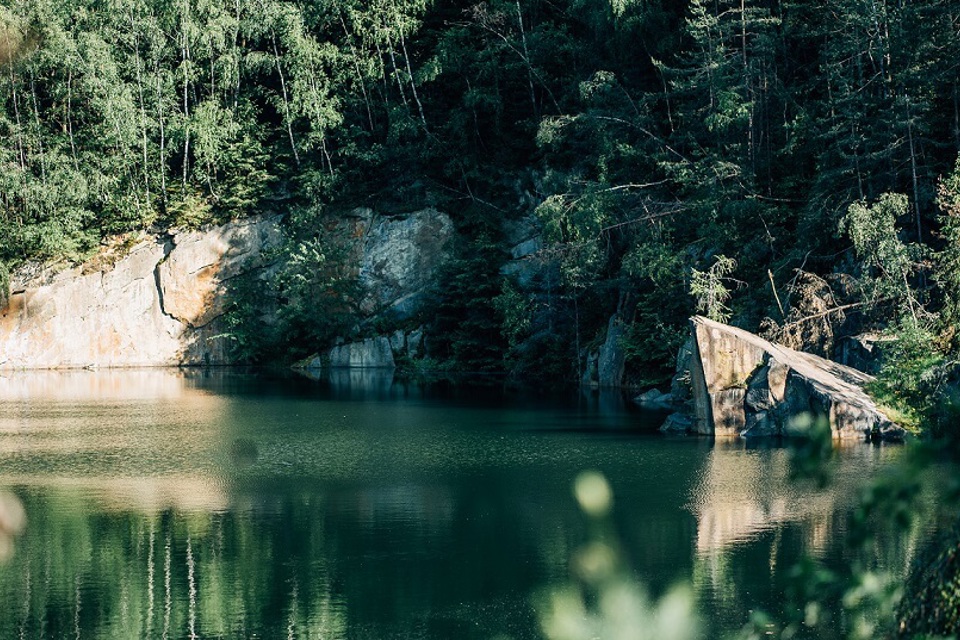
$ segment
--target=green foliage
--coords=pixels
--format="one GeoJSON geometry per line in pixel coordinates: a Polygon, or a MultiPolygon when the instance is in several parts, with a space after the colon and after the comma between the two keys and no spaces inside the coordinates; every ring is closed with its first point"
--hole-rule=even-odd
{"type": "MultiPolygon", "coordinates": [[[[639,302],[638,309],[644,309],[629,327],[623,338],[623,347],[626,360],[637,373],[637,378],[629,380],[632,385],[643,387],[660,385],[668,381],[676,371],[675,365],[676,355],[680,347],[689,336],[689,328],[683,325],[667,324],[661,316],[662,309],[650,308],[643,302],[639,302]]],[[[669,313],[662,314],[669,318],[669,313]]]]}
{"type": "MultiPolygon", "coordinates": [[[[956,483],[942,483],[939,478],[956,476],[957,448],[951,439],[941,439],[934,443],[910,443],[896,464],[865,485],[856,500],[846,527],[845,538],[852,561],[837,565],[807,556],[790,569],[791,579],[782,618],[758,611],[744,628],[740,638],[792,638],[809,632],[815,638],[824,633],[834,634],[836,622],[823,614],[831,603],[841,602],[846,636],[852,640],[892,637],[944,636],[956,632],[954,611],[956,574],[954,532],[928,543],[928,548],[915,565],[907,582],[895,571],[882,572],[877,569],[877,560],[893,540],[910,545],[923,540],[927,532],[921,524],[946,516],[951,530],[955,524],[956,483]],[[931,467],[936,459],[938,468],[931,467]]],[[[819,488],[830,482],[833,459],[833,442],[827,422],[808,416],[792,426],[804,435],[790,445],[792,476],[796,481],[813,480],[819,488]]]]}
{"type": "Polygon", "coordinates": [[[728,276],[737,268],[736,260],[722,255],[717,255],[714,263],[705,271],[700,271],[694,268],[691,272],[690,293],[696,300],[696,310],[711,319],[720,322],[725,322],[730,319],[731,311],[726,305],[732,295],[728,283],[737,282],[728,276]]]}
{"type": "MultiPolygon", "coordinates": [[[[754,328],[765,318],[802,317],[797,268],[818,278],[855,274],[861,290],[844,290],[831,299],[859,306],[844,329],[899,327],[903,318],[938,335],[934,346],[949,357],[960,350],[955,330],[960,298],[955,153],[958,42],[952,4],[932,0],[895,4],[843,1],[830,4],[756,0],[677,3],[627,0],[487,0],[462,7],[428,0],[264,2],[122,0],[105,8],[92,0],[31,0],[0,9],[0,163],[0,260],[12,266],[34,258],[83,259],[106,235],[174,226],[196,227],[262,212],[285,212],[291,261],[304,261],[299,243],[316,237],[315,221],[301,212],[363,204],[388,211],[434,205],[456,216],[469,245],[486,243],[472,218],[485,218],[487,230],[535,210],[544,226],[546,275],[527,292],[526,312],[507,319],[495,266],[477,282],[454,281],[440,322],[469,344],[458,357],[447,342],[444,356],[494,367],[495,351],[510,343],[510,367],[532,371],[542,364],[565,377],[615,309],[627,322],[628,375],[633,379],[662,379],[691,308],[687,276],[704,313],[754,328]],[[701,264],[709,256],[730,256],[737,264],[737,280],[718,266],[701,264]],[[460,332],[454,320],[469,318],[476,330],[460,332]]],[[[285,290],[277,344],[331,333],[310,328],[296,289],[313,287],[293,275],[269,284],[285,290]]],[[[322,291],[337,259],[324,247],[325,265],[302,275],[322,291]]],[[[460,261],[458,273],[482,273],[460,261]]]]}
{"type": "MultiPolygon", "coordinates": [[[[928,426],[953,381],[960,339],[960,165],[955,165],[959,45],[956,3],[926,0],[905,3],[784,1],[490,0],[463,5],[417,0],[282,2],[197,2],[34,0],[0,6],[0,292],[5,270],[29,259],[81,259],[110,234],[175,226],[196,227],[259,212],[284,211],[288,238],[272,270],[233,282],[225,336],[245,361],[305,356],[358,324],[357,287],[348,256],[324,233],[316,211],[360,203],[387,209],[433,204],[457,216],[461,244],[437,287],[431,318],[437,362],[465,370],[530,372],[565,379],[615,309],[628,325],[624,340],[631,380],[662,380],[693,307],[715,319],[757,326],[763,317],[803,317],[806,309],[799,293],[805,279],[848,283],[822,300],[850,308],[843,330],[884,329],[895,338],[873,392],[914,424],[928,426]],[[499,223],[535,211],[544,227],[543,274],[528,290],[502,278],[499,223]]],[[[876,607],[892,598],[889,583],[865,570],[841,577],[814,563],[797,571],[801,622],[818,622],[815,597],[846,597],[851,609],[876,607]]],[[[800,457],[819,465],[830,456],[822,438],[811,438],[800,457]]],[[[909,495],[892,489],[871,499],[902,503],[909,495]]],[[[823,318],[840,317],[824,303],[823,318]]]]}
{"type": "Polygon", "coordinates": [[[937,404],[942,401],[945,384],[944,355],[936,348],[937,336],[928,326],[920,325],[905,320],[889,329],[889,335],[894,339],[884,347],[884,362],[876,380],[868,386],[868,392],[882,404],[898,412],[898,423],[917,430],[927,421],[926,427],[933,427],[926,419],[937,404]]]}
{"type": "Polygon", "coordinates": [[[943,308],[941,313],[947,340],[952,346],[954,352],[958,351],[960,336],[955,329],[960,323],[960,159],[952,172],[940,180],[938,186],[938,205],[941,213],[940,219],[943,248],[934,255],[934,276],[942,293],[943,308]]]}
{"type": "Polygon", "coordinates": [[[532,322],[529,296],[525,295],[508,279],[503,279],[501,291],[492,301],[494,307],[502,319],[502,332],[510,347],[514,348],[528,335],[532,322]]]}
{"type": "MultiPolygon", "coordinates": [[[[807,554],[790,566],[785,600],[779,614],[755,608],[741,630],[729,638],[756,640],[763,638],[833,637],[863,640],[892,637],[915,638],[951,637],[960,629],[957,613],[960,562],[956,509],[960,486],[956,440],[947,438],[934,443],[910,443],[893,464],[864,485],[854,501],[847,524],[842,529],[848,560],[839,563],[807,554]],[[922,543],[927,549],[919,555],[906,581],[895,568],[884,572],[878,569],[885,547],[894,541],[907,547],[922,543]],[[926,540],[928,523],[939,521],[946,524],[942,534],[926,540]],[[842,612],[839,620],[828,613],[838,604],[842,612]]],[[[600,473],[589,471],[578,475],[573,492],[591,525],[588,541],[571,553],[571,577],[568,584],[557,585],[544,592],[538,602],[540,622],[547,638],[617,637],[622,633],[645,637],[702,637],[688,593],[682,585],[674,588],[658,603],[649,602],[641,585],[625,575],[626,565],[610,515],[614,506],[612,491],[600,473]]],[[[828,421],[802,415],[791,427],[798,437],[790,441],[791,478],[806,492],[815,492],[831,482],[834,446],[828,421]]]]}
{"type": "Polygon", "coordinates": [[[227,287],[225,312],[221,317],[223,331],[214,338],[228,341],[228,350],[236,362],[246,363],[272,362],[282,356],[284,347],[280,327],[276,320],[276,309],[271,305],[265,305],[263,290],[267,283],[255,274],[245,274],[231,280],[227,287]]]}
{"type": "Polygon", "coordinates": [[[286,332],[293,334],[292,344],[313,345],[329,344],[333,338],[344,333],[354,321],[356,314],[355,306],[359,297],[359,284],[339,252],[344,250],[320,237],[298,242],[286,253],[286,262],[277,275],[276,282],[284,301],[279,311],[278,317],[286,332]]]}
{"type": "Polygon", "coordinates": [[[191,229],[196,229],[213,220],[211,203],[200,193],[189,187],[185,191],[174,189],[169,196],[167,212],[167,216],[173,226],[191,229]]]}
{"type": "Polygon", "coordinates": [[[595,535],[572,554],[572,576],[569,584],[553,587],[542,595],[538,604],[540,622],[545,636],[550,640],[575,640],[583,638],[615,638],[628,637],[640,640],[694,640],[703,637],[703,624],[695,609],[695,597],[688,585],[677,585],[657,601],[651,601],[642,585],[628,574],[614,526],[610,519],[613,503],[612,491],[605,478],[599,472],[587,471],[577,477],[574,484],[574,494],[584,515],[590,520],[595,535]]]}
{"type": "Polygon", "coordinates": [[[791,478],[799,481],[812,480],[820,490],[827,485],[832,477],[834,457],[832,428],[827,417],[803,414],[793,417],[790,425],[790,432],[798,436],[792,443],[790,460],[791,466],[791,478]]]}
{"type": "Polygon", "coordinates": [[[503,260],[499,246],[486,233],[480,233],[475,241],[457,247],[454,258],[448,263],[439,277],[432,307],[425,315],[431,319],[432,356],[449,362],[451,368],[469,372],[484,372],[503,371],[506,342],[502,331],[504,327],[500,309],[503,300],[499,299],[502,281],[498,266],[503,260]]]}
{"type": "Polygon", "coordinates": [[[840,230],[850,237],[857,257],[860,261],[861,283],[866,299],[873,304],[891,300],[895,308],[904,313],[909,313],[915,320],[921,306],[911,282],[924,255],[923,249],[917,245],[908,245],[900,240],[896,225],[897,219],[907,214],[909,209],[909,199],[901,194],[885,193],[871,207],[861,201],[850,205],[846,215],[840,222],[840,230]]]}
{"type": "Polygon", "coordinates": [[[899,615],[901,622],[901,637],[943,637],[956,636],[960,631],[960,530],[956,528],[939,536],[928,545],[916,566],[905,589],[909,596],[900,606],[899,615]]]}
{"type": "Polygon", "coordinates": [[[334,341],[336,337],[349,335],[356,321],[358,301],[361,293],[359,282],[344,256],[345,249],[323,235],[302,240],[289,239],[277,251],[279,266],[260,273],[255,272],[230,281],[228,295],[229,306],[224,317],[225,331],[219,338],[229,340],[234,357],[241,362],[266,363],[279,360],[292,361],[310,354],[334,341]],[[276,292],[275,297],[264,292],[276,292]]]}

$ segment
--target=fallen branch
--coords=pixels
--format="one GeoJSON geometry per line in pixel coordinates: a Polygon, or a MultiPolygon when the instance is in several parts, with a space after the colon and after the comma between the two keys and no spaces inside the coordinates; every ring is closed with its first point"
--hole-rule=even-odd
{"type": "Polygon", "coordinates": [[[850,309],[864,306],[868,304],[874,304],[891,300],[893,297],[886,297],[871,301],[863,301],[837,306],[822,312],[815,313],[793,321],[785,323],[781,328],[782,331],[789,327],[795,326],[811,320],[814,320],[837,312],[841,312],[850,309]]]}
{"type": "Polygon", "coordinates": [[[680,208],[648,215],[622,222],[602,228],[598,233],[598,237],[609,231],[625,226],[642,222],[650,221],[656,219],[671,216],[682,211],[686,210],[686,207],[678,207],[680,208]]]}

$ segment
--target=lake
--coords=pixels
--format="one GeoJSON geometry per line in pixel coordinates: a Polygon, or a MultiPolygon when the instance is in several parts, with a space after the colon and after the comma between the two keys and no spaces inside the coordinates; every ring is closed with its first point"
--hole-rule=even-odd
{"type": "MultiPolygon", "coordinates": [[[[740,628],[757,607],[780,613],[789,569],[804,553],[837,565],[849,561],[844,540],[846,518],[859,486],[904,453],[901,446],[843,445],[834,479],[825,491],[788,480],[790,452],[782,447],[659,435],[655,430],[664,416],[640,411],[615,394],[548,394],[489,386],[395,382],[389,374],[342,372],[317,380],[281,375],[213,371],[133,370],[93,372],[22,372],[0,377],[0,488],[19,497],[29,520],[11,555],[0,567],[0,638],[179,638],[524,639],[541,637],[536,604],[571,581],[571,558],[597,533],[574,499],[572,484],[585,469],[601,472],[613,490],[613,511],[603,535],[616,538],[625,573],[656,597],[681,580],[691,584],[712,638],[740,628]]],[[[903,543],[870,562],[902,572],[916,545],[903,543]]]]}

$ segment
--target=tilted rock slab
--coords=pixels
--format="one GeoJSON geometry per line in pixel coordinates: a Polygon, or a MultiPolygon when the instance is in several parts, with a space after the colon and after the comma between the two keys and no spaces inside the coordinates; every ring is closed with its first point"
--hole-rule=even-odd
{"type": "Polygon", "coordinates": [[[82,266],[54,273],[47,271],[15,279],[7,305],[0,310],[0,369],[33,369],[228,364],[227,343],[215,321],[224,313],[225,282],[237,275],[263,266],[265,250],[279,242],[279,230],[276,219],[252,218],[200,231],[183,232],[139,242],[112,265],[91,270],[82,266]]]}
{"type": "Polygon", "coordinates": [[[699,433],[721,436],[760,436],[797,435],[794,418],[805,414],[828,419],[834,438],[869,438],[902,439],[905,430],[889,421],[863,389],[874,378],[857,370],[817,356],[774,344],[746,331],[696,316],[691,321],[693,347],[688,362],[690,383],[696,415],[694,430],[699,433]]]}

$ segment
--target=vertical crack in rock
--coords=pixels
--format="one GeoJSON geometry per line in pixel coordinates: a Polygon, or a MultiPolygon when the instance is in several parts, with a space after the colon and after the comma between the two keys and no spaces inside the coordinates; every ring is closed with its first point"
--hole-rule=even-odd
{"type": "Polygon", "coordinates": [[[163,245],[164,255],[156,264],[153,271],[155,286],[157,292],[159,307],[162,314],[180,323],[182,321],[166,311],[164,300],[164,296],[160,272],[160,267],[169,257],[175,247],[175,243],[174,238],[170,237],[163,240],[163,245]]]}

